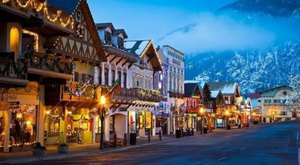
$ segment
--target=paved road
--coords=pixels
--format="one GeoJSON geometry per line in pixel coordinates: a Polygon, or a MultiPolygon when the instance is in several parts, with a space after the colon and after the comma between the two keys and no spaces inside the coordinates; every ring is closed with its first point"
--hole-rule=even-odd
{"type": "Polygon", "coordinates": [[[300,121],[293,121],[291,122],[281,123],[269,125],[265,125],[254,128],[233,130],[202,135],[198,135],[176,139],[167,142],[134,148],[125,151],[121,151],[94,156],[81,157],[58,160],[36,162],[31,164],[57,164],[55,165],[62,164],[85,164],[89,165],[96,164],[105,164],[110,165],[117,164],[124,165],[128,164],[133,165],[140,164],[145,165],[149,165],[153,164],[158,165],[165,165],[170,164],[174,165],[179,164],[205,164],[209,165],[213,164],[244,165],[253,165],[257,164],[264,165],[275,165],[279,164],[294,165],[300,165],[300,155],[299,151],[300,145],[297,145],[297,135],[298,137],[298,144],[300,144],[300,121]]]}

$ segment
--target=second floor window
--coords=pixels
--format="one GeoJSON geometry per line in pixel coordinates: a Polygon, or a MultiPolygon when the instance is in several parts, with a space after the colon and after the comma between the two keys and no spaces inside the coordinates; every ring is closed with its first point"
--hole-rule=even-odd
{"type": "Polygon", "coordinates": [[[108,68],[105,68],[104,73],[105,83],[103,84],[108,85],[108,82],[109,78],[108,80],[109,75],[108,72],[109,72],[108,68]]]}
{"type": "Polygon", "coordinates": [[[112,84],[113,86],[116,79],[114,78],[116,78],[115,75],[115,70],[112,70],[112,84]]]}
{"type": "Polygon", "coordinates": [[[123,87],[126,88],[127,86],[127,73],[125,71],[123,74],[123,87]]]}

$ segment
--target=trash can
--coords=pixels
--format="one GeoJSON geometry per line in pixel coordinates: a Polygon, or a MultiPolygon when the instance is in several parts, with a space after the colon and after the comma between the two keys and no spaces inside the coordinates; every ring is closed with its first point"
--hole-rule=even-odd
{"type": "Polygon", "coordinates": [[[229,125],[227,125],[227,130],[230,130],[231,128],[231,126],[229,125]]]}
{"type": "Polygon", "coordinates": [[[136,145],[136,133],[130,133],[130,144],[132,145],[136,145]]]}
{"type": "Polygon", "coordinates": [[[176,130],[176,138],[180,138],[181,136],[181,130],[176,130]]]}
{"type": "Polygon", "coordinates": [[[208,129],[207,126],[204,126],[203,131],[204,134],[207,134],[208,129]]]}

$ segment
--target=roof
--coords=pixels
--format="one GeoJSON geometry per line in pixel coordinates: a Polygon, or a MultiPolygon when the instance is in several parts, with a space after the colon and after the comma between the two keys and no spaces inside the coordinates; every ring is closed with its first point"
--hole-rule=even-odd
{"type": "Polygon", "coordinates": [[[136,41],[125,41],[125,48],[128,52],[141,56],[146,48],[151,42],[151,40],[140,40],[136,41]]]}
{"type": "Polygon", "coordinates": [[[199,89],[198,83],[185,83],[184,86],[184,93],[186,97],[190,97],[195,96],[195,93],[197,89],[198,89],[200,93],[200,87],[199,89]]]}
{"type": "Polygon", "coordinates": [[[119,35],[121,32],[123,34],[124,38],[128,38],[127,34],[124,29],[116,29],[114,33],[114,34],[119,35]]]}
{"type": "Polygon", "coordinates": [[[153,67],[153,69],[158,70],[162,70],[161,60],[160,59],[159,55],[156,50],[156,49],[152,40],[133,40],[129,41],[126,41],[124,42],[125,50],[129,52],[130,53],[137,55],[141,57],[146,56],[144,55],[148,56],[151,63],[153,67]]]}
{"type": "Polygon", "coordinates": [[[183,56],[185,56],[183,55],[185,54],[180,51],[169,45],[164,45],[161,47],[166,47],[172,49],[183,56]]]}
{"type": "Polygon", "coordinates": [[[81,0],[47,0],[47,4],[50,6],[54,7],[58,9],[60,9],[69,14],[73,14],[73,13],[76,9],[79,4],[80,4],[81,0]]]}
{"type": "Polygon", "coordinates": [[[235,94],[235,91],[237,83],[233,82],[209,82],[207,83],[209,88],[209,89],[211,92],[214,91],[221,91],[222,94],[235,94]]]}
{"type": "Polygon", "coordinates": [[[115,46],[106,45],[102,47],[104,48],[106,52],[111,53],[117,56],[125,59],[129,62],[132,63],[139,62],[140,58],[136,55],[120,49],[113,47],[115,46]]]}
{"type": "Polygon", "coordinates": [[[113,30],[111,31],[115,31],[115,29],[112,23],[96,23],[97,30],[98,29],[102,29],[108,27],[109,27],[113,30]]]}
{"type": "Polygon", "coordinates": [[[249,93],[249,98],[252,99],[256,99],[261,97],[261,94],[257,93],[251,93],[250,95],[249,93]]]}
{"type": "Polygon", "coordinates": [[[265,91],[260,92],[261,96],[264,97],[274,97],[277,93],[278,91],[283,90],[292,90],[292,88],[288,86],[284,86],[286,85],[282,86],[281,86],[265,90],[265,91]]]}

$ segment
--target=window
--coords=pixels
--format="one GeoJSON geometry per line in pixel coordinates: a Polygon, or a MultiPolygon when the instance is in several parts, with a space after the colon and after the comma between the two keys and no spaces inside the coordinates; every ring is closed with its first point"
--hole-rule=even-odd
{"type": "Polygon", "coordinates": [[[112,41],[112,36],[110,32],[106,31],[105,32],[105,44],[110,45],[111,45],[112,41]]]}
{"type": "Polygon", "coordinates": [[[121,71],[118,71],[118,80],[121,81],[121,71]]]}
{"type": "Polygon", "coordinates": [[[127,86],[127,73],[125,71],[123,74],[123,87],[126,88],[127,86]]]}
{"type": "Polygon", "coordinates": [[[74,79],[73,80],[77,82],[79,81],[79,74],[80,73],[76,72],[74,74],[74,79]]]}
{"type": "Polygon", "coordinates": [[[109,72],[108,68],[105,68],[104,74],[105,78],[105,85],[108,85],[108,81],[109,79],[108,80],[109,76],[108,72],[109,72]]]}
{"type": "Polygon", "coordinates": [[[283,91],[283,95],[286,96],[287,95],[287,91],[283,91]]]}
{"type": "Polygon", "coordinates": [[[112,73],[112,85],[113,85],[116,79],[114,78],[116,78],[115,75],[115,70],[112,70],[111,75],[112,73]]]}
{"type": "Polygon", "coordinates": [[[117,42],[118,48],[123,50],[124,49],[124,45],[123,38],[119,37],[118,36],[117,42]]]}

